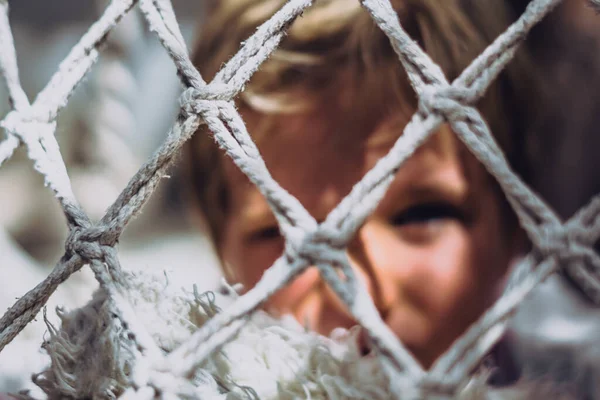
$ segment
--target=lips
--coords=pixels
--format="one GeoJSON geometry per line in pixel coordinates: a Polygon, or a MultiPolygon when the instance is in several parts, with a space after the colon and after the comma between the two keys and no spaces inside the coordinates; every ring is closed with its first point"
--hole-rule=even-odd
{"type": "Polygon", "coordinates": [[[369,356],[373,354],[373,348],[372,343],[367,330],[361,327],[357,340],[358,340],[358,346],[361,356],[365,357],[369,356]]]}
{"type": "MultiPolygon", "coordinates": [[[[361,358],[366,360],[376,358],[376,349],[366,329],[361,327],[357,339],[358,348],[360,352],[361,358]]],[[[407,351],[414,356],[417,356],[418,353],[415,352],[416,348],[415,346],[405,342],[403,344],[407,351]]],[[[398,336],[397,337],[398,340],[402,340],[398,336]]],[[[397,332],[394,333],[398,334],[397,332]]]]}

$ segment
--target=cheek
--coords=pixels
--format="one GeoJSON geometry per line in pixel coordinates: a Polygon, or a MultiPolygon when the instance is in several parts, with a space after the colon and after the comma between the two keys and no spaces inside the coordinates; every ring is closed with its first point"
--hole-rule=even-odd
{"type": "MultiPolygon", "coordinates": [[[[223,248],[223,259],[226,263],[227,267],[225,271],[232,283],[241,283],[244,287],[244,291],[251,289],[258,283],[267,269],[282,255],[284,248],[283,240],[279,239],[257,245],[246,243],[235,235],[231,235],[229,239],[225,241],[223,248]],[[229,268],[231,272],[227,273],[229,268]]],[[[319,281],[319,274],[317,268],[310,268],[268,299],[266,306],[268,310],[276,314],[285,313],[292,313],[298,317],[299,321],[303,321],[305,317],[314,320],[314,314],[318,313],[318,305],[309,294],[313,292],[319,281]]]]}
{"type": "Polygon", "coordinates": [[[508,263],[507,256],[503,254],[501,244],[497,237],[475,229],[470,231],[462,231],[450,232],[432,253],[426,269],[427,293],[422,293],[425,298],[424,302],[429,319],[435,330],[447,330],[449,335],[457,336],[484,313],[497,297],[508,263]]]}
{"type": "Polygon", "coordinates": [[[272,240],[261,243],[254,243],[244,239],[240,233],[233,228],[225,231],[224,240],[221,249],[222,258],[224,263],[224,271],[227,278],[234,283],[241,283],[244,287],[246,291],[251,288],[260,280],[266,269],[272,266],[277,259],[283,252],[283,244],[282,240],[272,240]]]}
{"type": "Polygon", "coordinates": [[[437,318],[451,314],[453,309],[466,298],[470,295],[477,283],[474,261],[477,257],[474,253],[474,247],[470,235],[458,227],[451,226],[447,228],[445,233],[433,244],[425,249],[420,250],[415,259],[417,265],[412,269],[412,275],[408,281],[406,289],[408,293],[423,312],[437,318]]]}
{"type": "Polygon", "coordinates": [[[449,319],[469,324],[481,314],[493,302],[508,265],[508,259],[496,232],[478,227],[469,230],[453,225],[434,246],[422,254],[420,265],[409,286],[423,310],[432,320],[442,324],[447,324],[449,319]]]}
{"type": "Polygon", "coordinates": [[[278,314],[283,313],[292,313],[296,317],[298,321],[303,322],[307,319],[312,323],[316,320],[321,308],[320,303],[321,303],[319,287],[320,276],[318,271],[315,267],[311,267],[282,289],[273,295],[267,302],[267,307],[270,312],[278,314]]]}

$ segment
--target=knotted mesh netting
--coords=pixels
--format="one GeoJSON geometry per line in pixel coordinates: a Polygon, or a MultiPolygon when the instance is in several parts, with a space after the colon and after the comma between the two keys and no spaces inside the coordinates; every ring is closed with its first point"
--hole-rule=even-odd
{"type": "Polygon", "coordinates": [[[600,236],[600,197],[596,197],[567,221],[563,221],[514,173],[474,105],[512,57],[530,29],[558,4],[559,0],[532,0],[522,15],[452,82],[448,82],[441,70],[403,30],[389,0],[361,0],[363,6],[388,37],[419,98],[419,107],[392,148],[334,209],[322,223],[318,223],[294,196],[285,191],[271,176],[233,103],[237,94],[278,45],[292,21],[311,5],[312,0],[290,0],[254,33],[208,84],[192,64],[169,0],[112,0],[100,18],[91,26],[63,62],[44,89],[30,102],[21,87],[8,15],[8,2],[0,0],[0,64],[10,97],[11,111],[1,122],[5,137],[0,143],[0,166],[20,145],[25,147],[31,160],[62,207],[70,231],[63,256],[46,279],[24,295],[0,318],[0,349],[7,345],[38,313],[57,286],[82,267],[89,264],[107,298],[112,318],[117,319],[134,345],[128,348],[132,355],[126,378],[131,382],[129,396],[143,398],[178,393],[174,383],[188,379],[203,361],[230,339],[243,327],[249,317],[272,295],[313,265],[351,312],[357,322],[367,330],[396,394],[409,388],[420,397],[436,394],[451,394],[463,384],[502,334],[506,321],[538,283],[554,273],[565,273],[596,303],[600,303],[600,258],[592,248],[600,236]],[[399,167],[446,121],[500,185],[532,243],[532,252],[516,267],[502,296],[459,340],[426,371],[382,321],[368,293],[351,268],[344,248],[381,200],[399,167]],[[148,200],[185,142],[197,131],[200,125],[206,123],[221,148],[261,191],[277,219],[286,244],[284,252],[251,290],[237,298],[230,306],[207,319],[186,341],[169,351],[155,341],[138,318],[126,294],[132,284],[120,264],[116,246],[125,227],[148,200]],[[56,118],[74,90],[98,58],[102,43],[113,28],[136,4],[172,59],[185,90],[180,99],[180,111],[176,122],[157,152],[142,166],[99,222],[92,221],[80,206],[73,193],[68,174],[55,138],[56,118]]]}

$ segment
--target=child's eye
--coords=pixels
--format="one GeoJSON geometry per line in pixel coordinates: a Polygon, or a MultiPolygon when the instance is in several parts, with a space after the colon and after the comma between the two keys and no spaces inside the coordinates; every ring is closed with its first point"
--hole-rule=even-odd
{"type": "Polygon", "coordinates": [[[250,242],[258,242],[271,240],[276,239],[280,237],[280,231],[278,225],[272,225],[274,226],[269,226],[258,230],[253,232],[247,237],[250,242]]]}
{"type": "Polygon", "coordinates": [[[440,222],[444,220],[452,219],[462,221],[466,220],[464,214],[458,207],[448,203],[424,203],[413,206],[406,209],[392,217],[391,221],[394,226],[404,226],[414,224],[423,224],[435,222],[440,222]]]}

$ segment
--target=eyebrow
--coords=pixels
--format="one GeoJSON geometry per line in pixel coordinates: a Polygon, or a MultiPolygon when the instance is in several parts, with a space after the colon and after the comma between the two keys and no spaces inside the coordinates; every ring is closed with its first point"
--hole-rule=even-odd
{"type": "Polygon", "coordinates": [[[472,190],[472,183],[464,174],[459,172],[460,181],[454,181],[450,182],[447,175],[443,172],[442,165],[447,162],[441,160],[436,149],[426,146],[422,146],[419,151],[412,155],[398,171],[383,200],[387,204],[386,196],[387,198],[391,192],[402,193],[403,202],[407,203],[432,200],[441,197],[458,202],[466,201],[472,190]]]}
{"type": "Polygon", "coordinates": [[[433,182],[421,183],[407,185],[405,190],[408,194],[409,199],[412,201],[427,201],[436,198],[442,197],[457,201],[461,201],[466,199],[469,192],[469,186],[465,185],[465,190],[461,190],[454,185],[444,184],[444,181],[440,180],[439,182],[433,182]]]}

